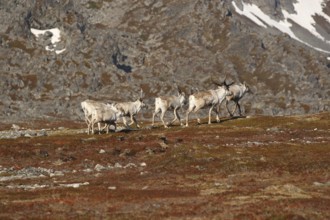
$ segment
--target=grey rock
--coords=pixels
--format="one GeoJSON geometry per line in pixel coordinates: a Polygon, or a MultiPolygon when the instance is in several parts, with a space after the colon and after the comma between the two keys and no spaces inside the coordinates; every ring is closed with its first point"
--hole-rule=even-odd
{"type": "MultiPolygon", "coordinates": [[[[0,9],[0,41],[2,58],[0,62],[0,121],[16,124],[23,119],[36,120],[63,119],[82,120],[83,114],[79,103],[88,98],[103,100],[126,101],[133,100],[142,86],[148,105],[153,105],[153,101],[156,96],[175,94],[174,82],[181,85],[188,94],[193,87],[202,90],[213,88],[211,77],[223,79],[227,74],[228,80],[248,83],[255,93],[243,97],[241,105],[246,115],[260,114],[275,115],[315,113],[321,111],[328,111],[330,105],[329,92],[326,88],[330,87],[328,55],[310,48],[273,29],[261,28],[236,13],[232,6],[232,1],[140,1],[136,0],[128,1],[68,1],[2,1],[0,9]],[[45,46],[49,45],[52,34],[48,32],[41,38],[37,40],[29,28],[43,29],[59,28],[61,32],[61,40],[56,46],[56,50],[65,49],[63,53],[58,54],[53,51],[46,51],[45,46]]],[[[276,21],[283,17],[280,8],[294,14],[293,1],[272,1],[250,0],[276,21]]],[[[324,43],[313,39],[299,27],[295,27],[295,32],[311,43],[320,45],[324,43]]],[[[144,110],[139,117],[143,119],[151,119],[149,110],[144,110]]],[[[316,24],[316,29],[324,32],[325,25],[316,24]]],[[[30,133],[24,133],[23,136],[35,136],[30,133]]],[[[241,0],[234,0],[241,7],[241,0]]],[[[221,115],[227,115],[226,111],[222,110],[221,115]]]]}
{"type": "Polygon", "coordinates": [[[99,164],[97,164],[94,168],[97,172],[98,170],[98,172],[106,169],[107,168],[99,164]]]}

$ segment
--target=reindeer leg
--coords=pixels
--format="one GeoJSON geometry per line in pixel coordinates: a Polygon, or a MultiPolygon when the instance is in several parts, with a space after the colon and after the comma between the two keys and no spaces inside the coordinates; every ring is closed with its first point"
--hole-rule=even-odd
{"type": "Polygon", "coordinates": [[[90,121],[89,117],[92,117],[88,115],[85,115],[85,121],[87,124],[88,125],[90,121]]]}
{"type": "Polygon", "coordinates": [[[90,129],[91,119],[90,121],[88,115],[85,116],[85,121],[87,125],[87,134],[90,134],[90,129]]]}
{"type": "Polygon", "coordinates": [[[176,117],[179,121],[181,126],[183,125],[180,117],[178,112],[178,108],[176,111],[176,117]]]}
{"type": "Polygon", "coordinates": [[[161,115],[160,118],[165,128],[169,128],[168,127],[165,122],[164,119],[165,111],[161,111],[161,115]]]}
{"type": "Polygon", "coordinates": [[[131,113],[130,117],[131,123],[130,121],[129,126],[131,126],[135,121],[135,119],[131,113]]]}
{"type": "Polygon", "coordinates": [[[191,111],[188,109],[186,113],[186,125],[184,126],[188,127],[189,126],[188,123],[189,119],[189,115],[191,111]]]}
{"type": "Polygon", "coordinates": [[[85,120],[85,121],[87,125],[87,134],[89,134],[90,128],[90,124],[89,119],[88,121],[86,117],[85,120]]]}
{"type": "Polygon", "coordinates": [[[131,123],[128,125],[130,126],[134,123],[135,123],[137,128],[141,128],[140,127],[137,122],[134,116],[135,115],[131,115],[130,117],[131,123]]]}
{"type": "Polygon", "coordinates": [[[110,129],[110,124],[107,123],[106,126],[106,134],[108,134],[110,129]]]}
{"type": "Polygon", "coordinates": [[[199,117],[196,113],[197,111],[196,107],[194,110],[195,115],[197,115],[197,123],[200,124],[201,124],[200,118],[199,117]]]}
{"type": "Polygon", "coordinates": [[[214,107],[214,105],[212,105],[209,111],[209,117],[208,124],[211,124],[211,114],[214,107]]]}
{"type": "Polygon", "coordinates": [[[101,124],[102,123],[98,122],[98,131],[100,135],[101,133],[101,124]]]}
{"type": "Polygon", "coordinates": [[[239,104],[237,103],[239,102],[235,102],[235,104],[236,104],[234,109],[231,115],[232,117],[236,111],[237,108],[239,104]]]}
{"type": "Polygon", "coordinates": [[[153,112],[152,122],[152,126],[154,126],[154,121],[155,117],[160,111],[159,107],[157,110],[156,108],[154,114],[153,112]]]}
{"type": "Polygon", "coordinates": [[[123,123],[126,127],[127,128],[130,126],[128,125],[125,117],[126,116],[121,117],[123,118],[123,123]]]}
{"type": "Polygon", "coordinates": [[[116,120],[113,125],[114,125],[114,131],[115,133],[117,129],[117,125],[116,120]]]}
{"type": "Polygon", "coordinates": [[[87,127],[87,132],[89,135],[89,123],[85,117],[85,122],[86,122],[88,129],[87,127]]]}
{"type": "MultiPolygon", "coordinates": [[[[134,116],[130,117],[133,118],[130,120],[134,120],[133,121],[136,125],[137,128],[141,128],[140,127],[137,122],[136,118],[134,116]]],[[[131,122],[131,124],[132,124],[132,123],[131,122]]]]}
{"type": "Polygon", "coordinates": [[[240,117],[241,115],[242,117],[241,108],[238,102],[237,103],[239,113],[240,117]]]}
{"type": "Polygon", "coordinates": [[[156,113],[154,111],[152,118],[152,127],[154,127],[154,122],[156,113]]]}
{"type": "Polygon", "coordinates": [[[230,115],[231,118],[233,115],[230,111],[228,107],[228,105],[229,101],[227,99],[226,102],[226,106],[227,110],[230,115]]]}
{"type": "Polygon", "coordinates": [[[197,116],[197,123],[200,124],[201,124],[200,118],[197,116]]]}
{"type": "Polygon", "coordinates": [[[88,126],[88,134],[94,134],[94,123],[95,123],[92,119],[91,117],[88,121],[89,121],[88,126]]]}
{"type": "Polygon", "coordinates": [[[201,123],[200,119],[196,113],[200,108],[198,108],[195,106],[192,110],[197,116],[197,123],[200,124],[201,124],[201,123]]]}
{"type": "Polygon", "coordinates": [[[214,107],[214,111],[216,112],[216,120],[219,124],[220,120],[220,113],[219,108],[220,110],[220,105],[218,105],[218,107],[217,105],[215,109],[214,107]]]}
{"type": "MultiPolygon", "coordinates": [[[[100,130],[103,130],[107,128],[107,123],[105,123],[104,127],[100,130]]],[[[100,123],[99,122],[99,124],[100,124],[100,123]]]]}
{"type": "Polygon", "coordinates": [[[88,124],[87,133],[89,136],[91,128],[91,124],[89,122],[88,124]]]}
{"type": "Polygon", "coordinates": [[[93,135],[94,133],[94,126],[95,122],[93,120],[91,123],[91,131],[93,135]]]}
{"type": "Polygon", "coordinates": [[[172,124],[178,119],[178,115],[177,110],[179,109],[175,108],[174,111],[174,119],[169,123],[172,124]]]}

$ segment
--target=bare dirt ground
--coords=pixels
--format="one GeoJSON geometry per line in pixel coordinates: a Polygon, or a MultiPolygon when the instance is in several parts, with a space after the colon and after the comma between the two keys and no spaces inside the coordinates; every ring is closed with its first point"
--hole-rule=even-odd
{"type": "MultiPolygon", "coordinates": [[[[33,122],[34,129],[63,127],[49,130],[47,136],[33,137],[22,137],[14,139],[0,139],[0,219],[233,219],[330,219],[330,112],[314,115],[278,117],[262,116],[230,119],[225,118],[219,123],[198,125],[192,120],[188,129],[177,125],[165,130],[160,124],[155,128],[150,128],[149,123],[145,122],[142,129],[98,135],[88,135],[84,133],[85,125],[82,123],[60,122],[55,123],[33,122]]],[[[2,130],[10,128],[10,125],[1,125],[2,130]]],[[[22,126],[32,126],[30,123],[22,126]]]]}

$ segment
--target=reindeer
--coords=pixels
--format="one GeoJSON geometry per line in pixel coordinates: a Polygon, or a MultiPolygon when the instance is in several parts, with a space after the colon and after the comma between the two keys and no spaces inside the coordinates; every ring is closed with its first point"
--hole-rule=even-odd
{"type": "Polygon", "coordinates": [[[92,130],[92,134],[94,134],[94,127],[95,123],[99,123],[98,124],[99,135],[101,132],[101,128],[100,123],[104,123],[106,124],[102,131],[105,127],[107,135],[109,133],[110,125],[114,125],[114,130],[116,130],[116,123],[117,119],[123,115],[122,111],[118,110],[113,104],[105,104],[100,107],[96,108],[92,111],[91,118],[90,122],[92,130]]]}
{"type": "Polygon", "coordinates": [[[181,126],[183,125],[179,116],[178,111],[181,107],[182,108],[186,101],[185,95],[184,91],[183,93],[179,87],[178,89],[178,94],[176,97],[175,95],[171,96],[163,96],[155,98],[155,110],[153,114],[152,121],[152,126],[154,126],[154,120],[156,115],[161,111],[161,115],[160,118],[165,128],[169,128],[168,127],[164,121],[164,116],[167,110],[172,109],[174,109],[174,118],[169,124],[169,125],[173,124],[176,120],[180,121],[181,126]]]}
{"type": "MultiPolygon", "coordinates": [[[[186,127],[188,127],[189,115],[192,111],[195,113],[202,108],[209,106],[211,106],[209,110],[209,117],[208,124],[211,124],[211,113],[213,109],[216,113],[216,118],[217,122],[220,122],[220,118],[219,114],[218,107],[223,101],[226,97],[227,96],[232,94],[228,89],[230,85],[226,84],[225,79],[223,83],[220,84],[213,81],[213,83],[217,85],[218,87],[217,89],[199,92],[196,93],[189,96],[189,105],[188,109],[186,113],[186,127]]],[[[197,116],[197,120],[198,124],[200,124],[200,120],[197,116]]]]}
{"type": "Polygon", "coordinates": [[[137,128],[140,128],[135,117],[140,111],[142,108],[146,107],[146,105],[143,100],[143,92],[141,88],[140,96],[136,101],[132,102],[128,102],[114,103],[114,107],[121,111],[122,111],[123,118],[123,122],[126,127],[128,127],[134,123],[136,124],[137,128]],[[131,122],[127,126],[127,122],[125,117],[130,117],[131,122]]]}
{"type": "Polygon", "coordinates": [[[236,111],[236,110],[238,106],[239,115],[242,116],[241,109],[239,104],[239,100],[243,98],[243,97],[246,93],[250,93],[253,94],[249,87],[247,86],[245,82],[242,85],[242,83],[231,85],[229,87],[229,91],[231,91],[232,95],[226,96],[226,106],[227,110],[231,117],[233,117],[233,116],[236,111]],[[231,101],[232,101],[236,104],[233,112],[231,113],[228,107],[228,103],[231,101]]]}
{"type": "Polygon", "coordinates": [[[84,100],[86,101],[81,102],[81,106],[85,116],[85,121],[88,127],[87,133],[89,134],[91,129],[91,125],[92,114],[95,109],[104,107],[106,104],[101,102],[87,99],[88,100],[84,100]]]}

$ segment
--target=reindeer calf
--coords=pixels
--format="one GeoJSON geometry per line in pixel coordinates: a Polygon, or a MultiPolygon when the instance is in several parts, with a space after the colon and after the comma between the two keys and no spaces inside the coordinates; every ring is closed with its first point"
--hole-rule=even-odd
{"type": "Polygon", "coordinates": [[[88,99],[82,102],[81,101],[81,106],[84,113],[85,119],[85,121],[88,127],[87,133],[90,134],[91,128],[91,119],[93,111],[96,109],[104,107],[106,104],[102,102],[91,100],[88,99]]]}
{"type": "Polygon", "coordinates": [[[153,114],[152,122],[152,126],[154,126],[154,120],[156,115],[160,112],[161,112],[161,114],[160,118],[165,128],[168,128],[164,120],[164,116],[167,110],[172,109],[174,109],[174,118],[169,124],[169,125],[173,124],[176,120],[180,121],[181,126],[183,125],[179,116],[178,111],[184,105],[186,100],[185,95],[185,93],[180,90],[179,90],[177,96],[167,96],[157,97],[155,100],[155,110],[153,114]]]}
{"type": "Polygon", "coordinates": [[[106,124],[105,129],[106,127],[106,132],[108,135],[109,131],[110,125],[114,125],[114,130],[116,130],[116,122],[118,118],[122,116],[122,112],[118,110],[111,104],[107,104],[99,108],[96,108],[92,111],[91,120],[90,124],[91,123],[92,132],[94,135],[94,127],[95,123],[98,123],[99,135],[101,131],[100,123],[104,123],[106,124]]]}
{"type": "Polygon", "coordinates": [[[141,91],[140,98],[133,102],[127,102],[115,103],[114,106],[116,108],[120,111],[122,111],[123,118],[123,122],[126,127],[127,127],[133,124],[134,123],[136,124],[137,128],[140,128],[135,117],[140,111],[142,108],[146,107],[146,105],[143,100],[143,93],[141,89],[141,91]],[[126,116],[129,117],[131,121],[129,125],[127,125],[126,116]]]}

